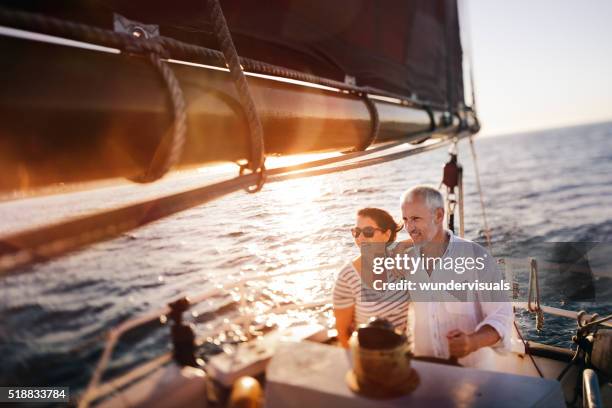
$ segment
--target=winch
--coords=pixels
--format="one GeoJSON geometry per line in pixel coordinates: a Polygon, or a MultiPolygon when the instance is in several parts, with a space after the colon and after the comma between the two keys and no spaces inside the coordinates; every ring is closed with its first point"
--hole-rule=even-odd
{"type": "Polygon", "coordinates": [[[372,398],[395,398],[409,393],[415,390],[420,382],[417,372],[412,368],[411,363],[412,356],[410,344],[405,335],[395,332],[392,324],[385,319],[375,318],[366,325],[362,325],[352,336],[348,343],[352,356],[353,368],[346,373],[346,382],[353,392],[372,398]]]}
{"type": "Polygon", "coordinates": [[[603,373],[609,378],[612,378],[612,330],[603,330],[601,329],[593,335],[593,342],[591,354],[591,364],[597,369],[603,373]]]}

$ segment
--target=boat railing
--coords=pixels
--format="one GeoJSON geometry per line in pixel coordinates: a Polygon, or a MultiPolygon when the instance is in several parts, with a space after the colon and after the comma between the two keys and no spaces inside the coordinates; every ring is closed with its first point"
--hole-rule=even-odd
{"type": "MultiPolygon", "coordinates": [[[[108,365],[117,342],[124,334],[140,326],[159,320],[164,323],[171,310],[168,305],[122,323],[108,332],[102,355],[95,369],[89,384],[82,396],[80,406],[87,406],[87,402],[92,401],[108,392],[124,386],[137,378],[170,361],[171,357],[170,353],[165,354],[149,363],[144,365],[146,369],[131,372],[126,375],[105,383],[101,383],[102,376],[108,365]]],[[[190,305],[195,305],[230,291],[237,293],[238,302],[240,306],[240,315],[233,318],[224,320],[223,324],[210,331],[216,333],[220,333],[227,330],[236,325],[246,327],[258,316],[263,313],[246,313],[247,307],[247,286],[251,283],[272,281],[276,279],[317,272],[321,273],[321,268],[312,268],[312,269],[283,272],[265,275],[245,277],[237,281],[217,285],[213,288],[198,294],[188,297],[190,305]]],[[[309,309],[323,306],[331,305],[331,298],[325,298],[314,301],[281,305],[276,304],[264,313],[266,314],[277,314],[297,309],[309,309]]],[[[580,312],[542,305],[541,312],[551,315],[570,319],[577,320],[580,312]]],[[[529,302],[516,301],[512,303],[515,308],[530,310],[529,302]]],[[[582,318],[588,321],[596,315],[583,314],[582,318]]],[[[608,321],[601,324],[612,328],[612,322],[608,321]]]]}
{"type": "MultiPolygon", "coordinates": [[[[165,324],[166,316],[172,311],[168,305],[124,322],[108,331],[102,354],[95,368],[89,384],[80,399],[79,406],[86,406],[100,395],[105,395],[99,391],[109,388],[101,384],[101,379],[110,361],[117,342],[126,333],[136,328],[158,320],[165,324]]],[[[213,288],[193,296],[187,296],[189,303],[193,306],[232,290],[237,292],[241,311],[246,310],[246,303],[247,285],[253,282],[270,281],[276,279],[316,272],[320,272],[320,268],[283,272],[259,276],[251,276],[235,281],[217,285],[213,288]]],[[[313,308],[330,304],[332,299],[326,298],[317,301],[304,303],[281,305],[276,305],[266,312],[267,314],[284,312],[295,309],[313,308]]],[[[240,313],[242,314],[230,320],[225,320],[221,326],[216,328],[215,332],[219,333],[237,324],[244,326],[259,314],[240,313]]],[[[162,357],[156,359],[157,364],[148,368],[156,368],[166,363],[170,360],[162,357]]]]}
{"type": "Polygon", "coordinates": [[[604,407],[602,401],[601,394],[598,377],[596,373],[593,369],[585,369],[583,372],[583,399],[582,406],[585,408],[600,408],[604,407]]]}

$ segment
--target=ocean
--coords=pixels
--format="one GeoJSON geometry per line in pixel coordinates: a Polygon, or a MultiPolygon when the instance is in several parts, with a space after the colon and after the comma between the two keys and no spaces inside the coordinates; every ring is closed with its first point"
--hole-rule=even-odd
{"type": "MultiPolygon", "coordinates": [[[[101,353],[106,331],[122,322],[162,306],[181,296],[198,294],[220,284],[244,278],[300,270],[309,272],[254,286],[248,304],[255,312],[267,305],[329,298],[335,273],[358,252],[349,231],[359,208],[369,206],[382,207],[400,220],[399,197],[406,188],[418,184],[439,185],[449,149],[443,149],[359,170],[270,184],[257,194],[239,192],[61,258],[21,270],[0,280],[0,386],[70,386],[73,393],[83,390],[101,353]]],[[[612,122],[583,126],[475,139],[483,190],[492,239],[492,253],[497,257],[512,257],[515,277],[523,297],[526,293],[528,267],[519,257],[551,243],[576,242],[602,247],[612,244],[612,122]]],[[[111,207],[132,201],[206,183],[212,171],[206,169],[172,176],[159,184],[145,187],[124,183],[116,187],[106,185],[95,191],[79,191],[0,202],[0,230],[4,234],[41,223],[111,207]]],[[[543,304],[604,314],[612,313],[612,275],[609,264],[601,264],[588,277],[586,296],[573,297],[555,285],[558,276],[541,269],[543,304]]],[[[120,373],[169,350],[168,326],[153,323],[132,331],[119,343],[106,376],[120,373]]],[[[465,236],[484,245],[483,226],[474,168],[467,140],[459,144],[459,157],[465,173],[465,236]]],[[[574,321],[547,316],[543,329],[537,332],[532,314],[518,310],[515,317],[526,339],[569,348],[576,325],[574,321]]],[[[206,333],[240,311],[232,294],[216,297],[196,307],[198,334],[206,333]]],[[[292,319],[305,319],[303,314],[293,313],[292,319]]],[[[408,236],[404,230],[398,239],[408,236]]]]}

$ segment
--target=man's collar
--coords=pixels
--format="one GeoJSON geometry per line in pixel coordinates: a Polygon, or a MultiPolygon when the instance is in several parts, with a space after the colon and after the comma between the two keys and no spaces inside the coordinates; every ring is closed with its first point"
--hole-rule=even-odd
{"type": "MultiPolygon", "coordinates": [[[[450,244],[456,240],[455,237],[451,230],[443,229],[444,239],[443,241],[438,243],[430,242],[424,245],[433,245],[437,246],[444,247],[444,251],[440,251],[443,253],[439,256],[443,257],[447,254],[450,244]]],[[[415,245],[418,249],[421,254],[425,253],[424,252],[424,247],[415,245]]]]}

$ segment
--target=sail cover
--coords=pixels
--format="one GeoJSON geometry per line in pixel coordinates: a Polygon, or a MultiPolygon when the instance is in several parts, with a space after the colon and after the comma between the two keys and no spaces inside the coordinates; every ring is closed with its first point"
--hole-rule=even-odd
{"type": "MultiPolygon", "coordinates": [[[[459,31],[457,0],[267,0],[263,1],[243,0],[220,0],[239,55],[341,81],[353,77],[358,86],[370,86],[407,97],[414,97],[439,108],[455,111],[463,105],[462,54],[459,31]]],[[[205,8],[206,0],[182,0],[170,2],[163,0],[98,0],[76,1],[14,0],[0,2],[2,5],[90,24],[111,29],[113,25],[113,12],[143,23],[160,25],[160,34],[183,41],[218,49],[205,8]]]]}

